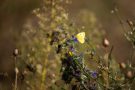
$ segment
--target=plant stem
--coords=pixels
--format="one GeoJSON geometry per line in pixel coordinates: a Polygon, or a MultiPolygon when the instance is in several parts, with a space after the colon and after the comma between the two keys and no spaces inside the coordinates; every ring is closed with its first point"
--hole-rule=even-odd
{"type": "Polygon", "coordinates": [[[102,84],[90,76],[85,70],[76,60],[77,59],[74,60],[76,64],[80,67],[81,71],[82,69],[85,75],[86,75],[88,79],[93,79],[94,80],[99,84],[105,88],[108,88],[102,84]]]}
{"type": "Polygon", "coordinates": [[[44,65],[42,73],[41,84],[41,90],[46,90],[44,89],[43,89],[45,85],[44,84],[46,83],[44,83],[46,76],[47,71],[46,68],[47,62],[47,58],[44,63],[44,65]]]}
{"type": "Polygon", "coordinates": [[[17,63],[16,56],[15,58],[15,85],[14,90],[17,90],[17,84],[18,74],[17,63]]]}

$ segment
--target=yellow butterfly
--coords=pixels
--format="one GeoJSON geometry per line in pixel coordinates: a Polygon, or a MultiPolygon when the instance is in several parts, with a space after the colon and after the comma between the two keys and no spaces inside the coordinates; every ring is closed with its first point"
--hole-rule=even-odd
{"type": "Polygon", "coordinates": [[[77,34],[76,37],[79,42],[83,44],[85,41],[85,32],[81,32],[77,34]]]}

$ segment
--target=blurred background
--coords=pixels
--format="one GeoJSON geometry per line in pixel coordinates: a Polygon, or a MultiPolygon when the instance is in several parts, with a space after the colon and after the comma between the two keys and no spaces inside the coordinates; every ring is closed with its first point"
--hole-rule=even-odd
{"type": "MultiPolygon", "coordinates": [[[[125,38],[123,29],[120,23],[120,21],[117,17],[116,14],[112,14],[112,11],[116,5],[119,10],[119,13],[122,19],[123,23],[124,27],[125,25],[125,30],[127,31],[129,30],[129,26],[127,25],[126,20],[129,19],[134,21],[135,17],[135,0],[79,0],[81,1],[76,0],[72,0],[72,4],[67,7],[66,8],[69,13],[69,17],[73,20],[74,20],[79,24],[84,24],[79,22],[79,18],[78,16],[82,11],[91,12],[102,27],[102,29],[106,31],[105,37],[107,37],[112,45],[114,46],[114,49],[113,54],[116,59],[118,62],[125,61],[128,59],[131,52],[131,46],[129,42],[125,38]]],[[[1,73],[3,73],[7,72],[11,79],[11,82],[14,75],[14,71],[13,73],[14,67],[14,62],[12,54],[14,49],[16,48],[16,44],[18,41],[20,37],[18,37],[23,30],[23,26],[26,22],[27,19],[32,18],[31,15],[31,11],[35,9],[36,8],[40,7],[41,3],[40,0],[1,0],[0,4],[0,89],[1,90],[2,85],[6,85],[3,83],[9,84],[10,82],[8,79],[4,78],[4,77],[1,73]]],[[[13,85],[9,85],[10,88],[13,85]]]]}

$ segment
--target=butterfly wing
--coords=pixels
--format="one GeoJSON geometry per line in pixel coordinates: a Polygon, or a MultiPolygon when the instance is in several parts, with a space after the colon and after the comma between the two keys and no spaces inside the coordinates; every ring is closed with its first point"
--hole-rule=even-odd
{"type": "Polygon", "coordinates": [[[82,33],[78,33],[76,36],[77,40],[81,43],[84,43],[85,41],[85,32],[80,32],[82,33]]]}

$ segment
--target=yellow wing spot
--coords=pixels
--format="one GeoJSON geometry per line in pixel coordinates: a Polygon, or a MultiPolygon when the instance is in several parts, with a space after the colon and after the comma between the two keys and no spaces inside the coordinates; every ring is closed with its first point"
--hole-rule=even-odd
{"type": "Polygon", "coordinates": [[[77,34],[76,37],[79,42],[83,44],[85,41],[85,32],[81,32],[77,34]]]}

